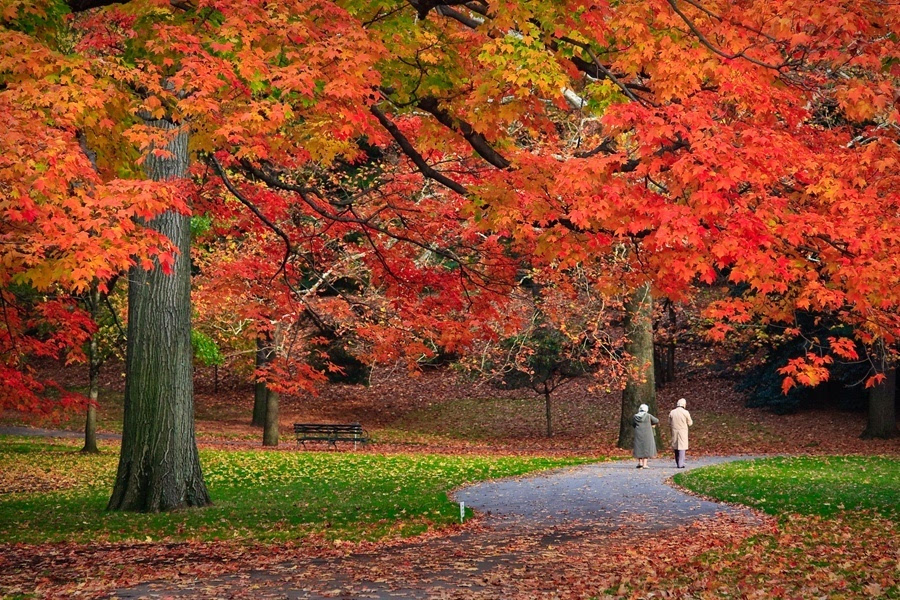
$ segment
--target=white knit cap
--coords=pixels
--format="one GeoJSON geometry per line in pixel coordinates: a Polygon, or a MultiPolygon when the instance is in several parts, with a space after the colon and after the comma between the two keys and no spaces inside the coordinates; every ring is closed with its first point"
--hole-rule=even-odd
{"type": "Polygon", "coordinates": [[[682,398],[677,401],[677,407],[686,407],[686,399],[684,398],[682,398]]]}

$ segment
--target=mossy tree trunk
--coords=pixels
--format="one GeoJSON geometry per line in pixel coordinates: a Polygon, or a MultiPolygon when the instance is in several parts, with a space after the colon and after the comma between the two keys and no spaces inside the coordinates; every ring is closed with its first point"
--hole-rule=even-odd
{"type": "MultiPolygon", "coordinates": [[[[653,309],[651,291],[648,283],[634,291],[625,303],[624,327],[626,338],[624,349],[631,358],[628,377],[622,397],[619,437],[617,443],[619,448],[632,449],[634,441],[634,433],[632,418],[641,404],[647,404],[650,413],[657,417],[657,409],[655,385],[653,331],[652,313],[653,309]]],[[[655,431],[657,447],[661,446],[659,427],[655,431]]]]}
{"type": "MultiPolygon", "coordinates": [[[[129,272],[125,403],[121,453],[113,492],[108,505],[109,510],[154,512],[209,505],[210,500],[201,471],[195,437],[192,368],[190,284],[190,221],[188,216],[169,211],[149,222],[150,227],[168,237],[179,250],[171,275],[165,274],[157,263],[149,271],[137,266],[129,272]]],[[[166,149],[172,154],[167,157],[148,156],[144,168],[151,179],[162,180],[185,177],[188,166],[188,132],[183,128],[174,135],[166,149]]],[[[172,131],[178,126],[168,121],[148,121],[148,124],[172,131]]]]}
{"type": "Polygon", "coordinates": [[[887,439],[896,437],[898,433],[896,418],[896,394],[897,382],[896,377],[897,371],[895,366],[885,372],[886,377],[883,381],[869,390],[867,427],[860,437],[864,439],[878,438],[887,439]]]}

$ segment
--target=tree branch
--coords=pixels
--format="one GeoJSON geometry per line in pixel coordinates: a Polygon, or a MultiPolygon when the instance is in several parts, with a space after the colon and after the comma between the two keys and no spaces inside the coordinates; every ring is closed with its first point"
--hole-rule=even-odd
{"type": "Polygon", "coordinates": [[[734,54],[727,53],[718,48],[709,41],[694,23],[677,5],[675,0],[666,0],[673,10],[684,22],[702,44],[715,54],[730,60],[742,58],[753,64],[766,68],[779,71],[786,65],[774,65],[758,60],[746,55],[744,51],[734,54]]]}
{"type": "Polygon", "coordinates": [[[427,97],[419,100],[417,106],[434,116],[436,120],[450,129],[460,134],[479,155],[495,167],[502,169],[507,169],[511,168],[511,163],[494,149],[483,135],[475,131],[471,124],[461,119],[454,117],[439,105],[438,100],[433,97],[427,97]]]}
{"type": "Polygon", "coordinates": [[[254,213],[262,222],[279,236],[284,242],[286,247],[284,256],[280,267],[273,276],[272,280],[280,273],[285,272],[286,276],[286,266],[290,257],[293,252],[293,248],[290,239],[283,230],[270,220],[251,202],[243,196],[230,180],[225,171],[215,156],[210,155],[209,160],[215,170],[222,180],[226,187],[237,199],[254,213]]]}
{"type": "Polygon", "coordinates": [[[412,161],[423,175],[443,185],[449,189],[459,194],[464,196],[468,195],[468,190],[462,185],[444,175],[430,166],[427,162],[397,127],[378,107],[373,105],[369,110],[379,122],[390,134],[400,147],[402,152],[412,161]]]}

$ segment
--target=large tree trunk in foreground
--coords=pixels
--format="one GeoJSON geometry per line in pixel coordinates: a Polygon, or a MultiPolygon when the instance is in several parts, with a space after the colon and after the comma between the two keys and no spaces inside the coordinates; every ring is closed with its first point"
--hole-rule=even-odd
{"type": "MultiPolygon", "coordinates": [[[[619,438],[617,444],[619,448],[632,449],[634,441],[632,418],[641,404],[647,404],[651,414],[658,417],[657,411],[654,372],[654,356],[652,310],[652,297],[648,283],[635,290],[626,303],[624,325],[626,340],[624,349],[632,358],[630,371],[622,397],[619,438]]],[[[659,427],[655,432],[658,449],[661,445],[659,427]]]]}
{"type": "Polygon", "coordinates": [[[885,372],[886,378],[880,383],[869,390],[867,427],[860,437],[864,439],[879,438],[886,439],[898,436],[896,417],[896,389],[897,385],[896,378],[896,368],[891,368],[885,372]]]}
{"type": "MultiPolygon", "coordinates": [[[[264,427],[266,419],[268,389],[266,383],[262,381],[257,381],[254,386],[254,405],[251,425],[255,426],[264,427]]],[[[265,333],[263,334],[257,334],[256,341],[257,346],[256,351],[256,368],[259,369],[267,365],[272,359],[274,352],[271,346],[271,340],[269,334],[265,333]]]]}
{"type": "MultiPolygon", "coordinates": [[[[150,227],[166,235],[179,249],[173,272],[167,275],[156,265],[148,271],[136,266],[130,271],[126,365],[125,406],[121,453],[115,484],[107,509],[153,512],[208,505],[210,500],[201,472],[194,431],[191,329],[190,278],[190,237],[189,216],[168,212],[152,220],[150,227]]],[[[173,156],[164,158],[149,155],[144,168],[151,179],[162,180],[185,176],[188,165],[188,133],[182,129],[166,148],[173,156]]],[[[165,121],[151,121],[152,125],[171,130],[177,126],[165,121]]]]}

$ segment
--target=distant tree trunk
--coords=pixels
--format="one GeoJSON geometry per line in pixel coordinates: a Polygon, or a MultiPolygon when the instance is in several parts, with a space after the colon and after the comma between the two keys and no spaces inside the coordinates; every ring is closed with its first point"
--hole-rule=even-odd
{"type": "Polygon", "coordinates": [[[676,346],[674,340],[669,340],[667,351],[666,374],[666,383],[675,381],[675,356],[676,346]]]}
{"type": "Polygon", "coordinates": [[[674,304],[670,302],[668,306],[668,314],[670,321],[671,329],[667,346],[666,377],[666,383],[671,382],[675,380],[675,364],[676,338],[675,334],[677,321],[674,304]]]}
{"type": "Polygon", "coordinates": [[[675,367],[676,345],[675,329],[677,324],[675,308],[673,303],[667,301],[667,313],[670,324],[664,343],[654,343],[654,372],[656,384],[660,387],[675,380],[675,367]]]}
{"type": "MultiPolygon", "coordinates": [[[[630,371],[622,397],[619,438],[617,444],[619,448],[629,449],[633,448],[634,438],[632,419],[641,404],[647,404],[652,415],[657,416],[655,383],[652,311],[652,297],[649,284],[645,284],[636,290],[626,302],[624,324],[626,339],[624,350],[632,357],[630,371]]],[[[660,435],[658,427],[655,432],[658,447],[660,445],[660,435]]]]}
{"type": "Polygon", "coordinates": [[[545,402],[546,424],[546,429],[547,437],[552,438],[551,414],[551,392],[545,388],[544,392],[545,402]]]}
{"type": "Polygon", "coordinates": [[[891,368],[885,372],[886,378],[879,384],[869,390],[867,427],[860,437],[864,439],[878,438],[887,439],[898,436],[896,417],[896,389],[897,385],[896,374],[896,368],[891,368]]]}
{"type": "MultiPolygon", "coordinates": [[[[91,337],[88,350],[89,386],[89,402],[86,412],[84,445],[81,451],[85,453],[98,453],[96,430],[96,406],[99,396],[99,374],[101,362],[99,352],[97,335],[96,331],[91,337]]],[[[100,293],[98,287],[92,286],[89,299],[91,317],[96,322],[99,311],[100,293]]]]}
{"type": "MultiPolygon", "coordinates": [[[[260,381],[256,381],[254,387],[254,405],[252,419],[252,426],[264,427],[266,418],[268,389],[265,382],[260,381]]],[[[256,369],[262,368],[270,362],[273,356],[273,350],[271,347],[271,338],[268,333],[257,334],[256,341],[256,369]]]]}
{"type": "Polygon", "coordinates": [[[278,446],[279,440],[279,394],[271,390],[267,390],[267,403],[265,423],[263,434],[263,446],[278,446]]]}
{"type": "MultiPolygon", "coordinates": [[[[169,211],[154,219],[148,226],[166,235],[179,250],[171,274],[166,275],[156,263],[149,271],[137,266],[129,274],[125,401],[122,443],[117,475],[107,509],[153,512],[209,505],[210,500],[201,471],[194,430],[191,330],[190,277],[190,217],[169,211]]],[[[167,146],[170,156],[160,157],[148,154],[145,164],[147,174],[153,181],[184,177],[188,167],[188,132],[182,128],[167,146]]],[[[168,121],[147,121],[150,125],[171,131],[178,126],[168,121]]]]}

